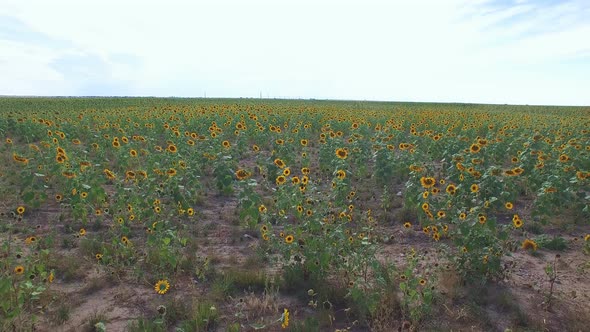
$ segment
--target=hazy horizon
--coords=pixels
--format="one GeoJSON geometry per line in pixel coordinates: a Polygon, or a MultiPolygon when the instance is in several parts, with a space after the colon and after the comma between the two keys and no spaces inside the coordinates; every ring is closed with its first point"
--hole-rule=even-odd
{"type": "Polygon", "coordinates": [[[497,0],[397,1],[257,1],[246,3],[235,1],[107,1],[88,3],[64,0],[51,2],[6,0],[0,4],[0,95],[11,96],[120,97],[241,98],[338,100],[577,106],[590,106],[590,20],[590,2],[582,0],[558,1],[497,0]]]}

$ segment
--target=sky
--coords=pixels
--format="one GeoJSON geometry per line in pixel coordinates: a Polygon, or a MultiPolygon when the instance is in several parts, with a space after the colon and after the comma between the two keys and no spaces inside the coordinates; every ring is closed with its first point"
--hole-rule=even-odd
{"type": "Polygon", "coordinates": [[[590,0],[557,1],[553,0],[414,0],[410,1],[282,0],[193,0],[142,1],[122,0],[1,0],[0,5],[0,95],[240,97],[335,99],[563,105],[590,105],[590,0]]]}

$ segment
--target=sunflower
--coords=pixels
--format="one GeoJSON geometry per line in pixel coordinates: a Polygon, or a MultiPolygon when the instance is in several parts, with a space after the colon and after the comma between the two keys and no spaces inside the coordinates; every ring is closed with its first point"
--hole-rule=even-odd
{"type": "Polygon", "coordinates": [[[302,146],[307,146],[308,144],[308,140],[306,139],[302,139],[301,138],[300,143],[302,146]]]}
{"type": "Polygon", "coordinates": [[[428,211],[429,209],[429,204],[427,203],[423,203],[421,207],[422,207],[423,211],[428,211]]]}
{"type": "Polygon", "coordinates": [[[128,238],[126,236],[122,236],[121,238],[121,242],[126,245],[128,245],[130,243],[128,238]]]}
{"type": "Polygon", "coordinates": [[[478,215],[478,220],[481,225],[482,223],[482,225],[486,223],[487,219],[487,217],[485,215],[481,214],[478,215]]]}
{"type": "Polygon", "coordinates": [[[282,317],[282,323],[281,325],[282,329],[286,329],[289,325],[289,313],[288,309],[285,308],[282,317]]]}
{"type": "Polygon", "coordinates": [[[23,274],[25,269],[24,268],[22,265],[19,265],[14,268],[14,273],[19,275],[23,274]]]}
{"type": "Polygon", "coordinates": [[[506,202],[505,204],[505,208],[509,210],[512,210],[513,208],[513,204],[510,202],[506,202]]]}
{"type": "Polygon", "coordinates": [[[427,199],[428,198],[430,193],[429,191],[426,191],[422,193],[422,195],[423,199],[427,199]]]}
{"type": "Polygon", "coordinates": [[[437,232],[436,231],[433,235],[433,239],[436,241],[439,241],[440,239],[440,234],[437,232]]]}
{"type": "Polygon", "coordinates": [[[87,232],[86,231],[84,228],[81,228],[78,233],[79,233],[80,236],[85,236],[87,232]]]}
{"type": "Polygon", "coordinates": [[[586,241],[590,241],[590,234],[586,234],[588,235],[585,235],[584,240],[586,241]]]}
{"type": "Polygon", "coordinates": [[[192,208],[188,208],[187,211],[187,215],[189,216],[193,216],[194,214],[194,209],[192,208]]]}
{"type": "Polygon", "coordinates": [[[446,217],[446,212],[442,210],[441,210],[437,212],[437,216],[438,218],[442,218],[446,217]]]}
{"type": "Polygon", "coordinates": [[[470,147],[469,151],[472,153],[478,153],[481,149],[481,145],[477,144],[472,144],[470,147]]]}
{"type": "Polygon", "coordinates": [[[420,279],[419,283],[422,287],[423,286],[426,284],[426,280],[424,279],[420,279]]]}
{"type": "Polygon", "coordinates": [[[285,241],[288,245],[289,244],[293,243],[294,239],[293,235],[288,235],[285,237],[285,241]]]}
{"type": "Polygon", "coordinates": [[[172,153],[176,153],[177,151],[177,147],[173,144],[169,144],[166,149],[168,152],[172,153]]]}
{"type": "Polygon", "coordinates": [[[336,156],[340,159],[346,159],[348,155],[348,154],[347,150],[342,148],[337,148],[335,152],[336,156]]]}
{"type": "Polygon", "coordinates": [[[105,175],[106,175],[108,179],[112,180],[116,178],[116,176],[113,172],[108,169],[104,169],[103,171],[105,175]]]}
{"type": "Polygon", "coordinates": [[[286,165],[283,160],[282,160],[278,158],[274,160],[274,164],[281,169],[283,169],[286,165]]]}
{"type": "Polygon", "coordinates": [[[301,170],[302,174],[307,175],[310,173],[310,169],[306,167],[303,167],[301,170]]]}
{"type": "Polygon", "coordinates": [[[538,244],[533,240],[529,239],[525,239],[522,244],[522,249],[527,250],[531,249],[534,251],[536,251],[538,247],[538,244]]]}
{"type": "Polygon", "coordinates": [[[258,211],[261,213],[265,213],[267,212],[267,208],[263,205],[262,204],[258,207],[258,211]]]}
{"type": "Polygon", "coordinates": [[[336,173],[337,178],[341,180],[342,180],[346,178],[346,172],[343,170],[338,170],[336,173]]]}
{"type": "Polygon", "coordinates": [[[568,162],[566,161],[570,160],[569,156],[565,154],[561,154],[559,157],[559,161],[562,162],[568,162]]]}
{"type": "Polygon", "coordinates": [[[301,178],[301,182],[303,186],[307,185],[309,181],[309,177],[308,176],[304,176],[301,178]]]}
{"type": "Polygon", "coordinates": [[[471,192],[473,193],[477,193],[479,190],[479,186],[476,184],[472,184],[470,188],[471,192]]]}
{"type": "Polygon", "coordinates": [[[164,280],[160,280],[155,284],[154,288],[157,293],[161,295],[165,294],[169,289],[170,288],[170,284],[165,278],[164,280]]]}
{"type": "Polygon", "coordinates": [[[276,183],[277,185],[281,185],[285,183],[286,181],[286,180],[285,176],[281,175],[276,178],[276,183]]]}
{"type": "Polygon", "coordinates": [[[172,177],[176,175],[177,173],[176,169],[172,168],[170,168],[170,169],[166,171],[166,174],[170,177],[172,177]]]}
{"type": "Polygon", "coordinates": [[[292,179],[292,184],[296,185],[300,183],[300,181],[299,177],[295,176],[292,179]]]}
{"type": "Polygon", "coordinates": [[[291,174],[290,168],[286,167],[288,168],[284,168],[283,171],[283,175],[287,177],[291,174]]]}
{"type": "Polygon", "coordinates": [[[456,186],[452,184],[449,184],[446,189],[446,192],[451,195],[455,195],[456,191],[456,186]]]}
{"type": "Polygon", "coordinates": [[[504,175],[509,176],[513,176],[518,175],[513,171],[515,170],[510,169],[512,170],[508,170],[504,171],[504,175]]]}
{"type": "Polygon", "coordinates": [[[55,200],[58,202],[60,202],[63,198],[64,197],[60,194],[56,194],[55,196],[55,200]]]}
{"type": "Polygon", "coordinates": [[[25,207],[23,206],[18,206],[16,210],[16,211],[19,215],[23,215],[25,211],[25,207]]]}
{"type": "Polygon", "coordinates": [[[427,189],[433,187],[436,183],[436,182],[435,178],[431,177],[422,177],[420,180],[422,186],[427,189]]]}
{"type": "Polygon", "coordinates": [[[250,173],[245,170],[241,169],[238,169],[235,174],[238,180],[243,180],[249,177],[250,175],[250,173]]]}
{"type": "Polygon", "coordinates": [[[28,164],[29,160],[29,159],[26,158],[18,155],[15,153],[13,153],[13,159],[16,163],[17,162],[24,164],[28,164]]]}
{"type": "Polygon", "coordinates": [[[97,261],[101,261],[103,257],[103,254],[99,253],[97,253],[96,252],[95,257],[97,261]]]}
{"type": "Polygon", "coordinates": [[[412,226],[410,222],[405,222],[403,225],[404,228],[408,229],[412,226]]]}

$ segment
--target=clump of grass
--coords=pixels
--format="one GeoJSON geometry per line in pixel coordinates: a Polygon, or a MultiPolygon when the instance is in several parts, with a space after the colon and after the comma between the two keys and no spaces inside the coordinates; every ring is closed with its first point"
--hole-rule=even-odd
{"type": "Polygon", "coordinates": [[[130,323],[127,328],[127,332],[144,332],[148,331],[153,332],[162,332],[167,331],[162,321],[153,321],[143,318],[139,319],[130,323]]]}
{"type": "Polygon", "coordinates": [[[191,317],[187,320],[180,322],[180,328],[185,331],[209,331],[214,330],[218,323],[219,315],[218,311],[216,307],[213,303],[208,301],[199,302],[194,305],[191,317]]]}
{"type": "Polygon", "coordinates": [[[545,234],[537,236],[534,240],[540,247],[556,251],[563,251],[567,249],[568,247],[567,241],[562,237],[560,236],[555,236],[552,238],[545,234]]]}
{"type": "Polygon", "coordinates": [[[88,319],[87,323],[84,327],[84,331],[87,332],[101,332],[104,330],[101,330],[100,325],[104,326],[104,324],[107,320],[106,314],[98,312],[94,312],[88,319]]]}
{"type": "Polygon", "coordinates": [[[266,285],[267,279],[264,273],[260,271],[258,271],[231,269],[220,274],[213,283],[212,288],[214,295],[221,298],[225,298],[236,294],[243,291],[253,291],[255,292],[264,290],[266,285]]]}

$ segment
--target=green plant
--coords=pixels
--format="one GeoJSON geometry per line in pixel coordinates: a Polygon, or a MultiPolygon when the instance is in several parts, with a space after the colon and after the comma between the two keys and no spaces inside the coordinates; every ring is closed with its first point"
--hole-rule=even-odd
{"type": "Polygon", "coordinates": [[[419,265],[419,263],[424,254],[418,253],[412,248],[407,255],[407,263],[403,270],[398,274],[400,279],[399,288],[402,294],[400,301],[402,314],[402,318],[411,321],[413,326],[417,327],[420,323],[431,311],[434,298],[434,293],[436,281],[436,277],[431,270],[427,267],[419,265]]]}
{"type": "Polygon", "coordinates": [[[548,310],[551,309],[552,303],[554,296],[554,285],[558,278],[557,265],[558,260],[560,257],[560,255],[555,255],[553,261],[548,263],[545,267],[544,271],[548,279],[550,285],[548,294],[546,296],[545,305],[548,310]]]}
{"type": "Polygon", "coordinates": [[[550,237],[545,234],[537,236],[533,239],[539,246],[539,247],[557,251],[565,251],[568,247],[567,241],[561,236],[556,236],[550,237]]]}

